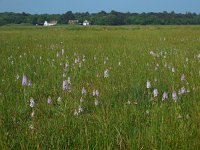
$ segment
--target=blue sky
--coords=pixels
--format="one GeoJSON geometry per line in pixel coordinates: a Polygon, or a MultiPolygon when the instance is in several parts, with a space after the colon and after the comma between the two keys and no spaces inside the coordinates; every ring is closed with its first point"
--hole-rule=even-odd
{"type": "Polygon", "coordinates": [[[140,12],[138,13],[145,12],[160,12],[167,11],[169,12],[174,11],[179,13],[192,12],[200,13],[200,0],[0,0],[0,12],[26,12],[34,14],[37,13],[39,14],[44,13],[48,13],[52,14],[55,13],[61,13],[59,14],[65,13],[65,12],[70,10],[74,12],[98,12],[102,10],[109,12],[113,10],[124,12],[140,12]]]}

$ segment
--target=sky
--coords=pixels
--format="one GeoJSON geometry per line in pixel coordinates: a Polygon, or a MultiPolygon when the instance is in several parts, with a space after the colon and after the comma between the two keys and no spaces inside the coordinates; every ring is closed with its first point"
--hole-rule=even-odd
{"type": "Polygon", "coordinates": [[[176,11],[174,12],[179,13],[194,12],[200,14],[200,0],[0,0],[0,12],[20,12],[18,13],[24,12],[34,14],[41,14],[45,13],[52,14],[62,14],[68,11],[79,12],[91,12],[89,13],[99,12],[103,10],[107,12],[109,12],[112,10],[123,12],[135,12],[139,13],[144,12],[158,12],[169,11],[167,12],[176,11]]]}

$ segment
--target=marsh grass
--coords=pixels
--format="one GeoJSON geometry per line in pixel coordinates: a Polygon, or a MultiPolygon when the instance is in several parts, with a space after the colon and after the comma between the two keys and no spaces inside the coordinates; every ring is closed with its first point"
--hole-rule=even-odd
{"type": "Polygon", "coordinates": [[[200,26],[140,26],[104,27],[97,26],[88,28],[82,27],[53,27],[49,28],[37,27],[0,27],[0,69],[0,106],[1,110],[0,121],[1,149],[200,149],[200,143],[200,61],[196,57],[200,52],[200,26]],[[176,93],[184,85],[190,92],[180,96],[177,102],[172,99],[171,94],[175,89],[176,93]],[[62,91],[62,83],[69,75],[71,78],[71,92],[62,91]],[[31,87],[23,87],[21,83],[23,73],[34,83],[31,87]],[[93,89],[98,89],[100,93],[98,106],[94,106],[94,98],[92,94],[93,89]],[[84,54],[86,57],[86,61],[81,63],[81,67],[74,63],[74,59],[79,56],[81,60],[84,54]],[[80,103],[81,91],[84,86],[87,90],[87,94],[84,98],[84,103],[80,103]],[[74,117],[74,111],[80,105],[83,107],[83,112],[74,117]],[[169,99],[162,102],[162,94],[165,90],[169,93],[169,99]],[[63,70],[66,62],[70,65],[65,77],[63,77],[63,70]],[[153,98],[152,92],[155,87],[159,92],[159,97],[153,98]],[[35,101],[35,105],[32,109],[29,105],[29,101],[32,96],[35,101]],[[104,79],[103,74],[105,69],[109,69],[109,77],[104,79]],[[188,84],[180,80],[181,74],[185,74],[188,84]],[[146,81],[151,80],[152,88],[146,89],[146,81]],[[150,55],[150,50],[159,55],[161,57],[154,57],[150,55]],[[52,99],[52,104],[50,105],[46,102],[50,95],[52,99]],[[62,97],[62,103],[57,102],[58,97],[62,97]],[[171,67],[175,67],[175,73],[172,73],[171,67]],[[65,51],[64,55],[60,55],[63,48],[65,51]],[[20,79],[15,79],[18,74],[20,79]],[[31,117],[33,110],[35,115],[31,117]],[[157,64],[160,66],[155,70],[157,64]],[[59,53],[60,57],[55,56],[59,53]],[[93,60],[96,55],[96,61],[93,60]],[[161,52],[166,54],[160,55],[161,52]]]}

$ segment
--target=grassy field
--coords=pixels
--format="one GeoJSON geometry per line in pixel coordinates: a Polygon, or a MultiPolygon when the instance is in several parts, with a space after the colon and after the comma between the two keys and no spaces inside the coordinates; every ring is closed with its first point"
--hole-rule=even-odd
{"type": "Polygon", "coordinates": [[[0,34],[0,149],[107,149],[192,149],[200,149],[200,26],[133,26],[111,27],[52,27],[48,28],[38,27],[0,27],[0,34]]]}

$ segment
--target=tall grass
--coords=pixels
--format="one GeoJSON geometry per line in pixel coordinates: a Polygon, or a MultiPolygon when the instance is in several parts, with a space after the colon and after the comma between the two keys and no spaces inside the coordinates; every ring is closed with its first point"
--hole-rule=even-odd
{"type": "Polygon", "coordinates": [[[1,110],[0,119],[0,143],[1,149],[193,149],[200,149],[200,60],[198,56],[200,53],[200,26],[147,26],[97,27],[85,28],[81,27],[71,27],[67,28],[63,27],[48,28],[34,27],[4,27],[0,28],[0,105],[1,110]],[[71,77],[71,91],[64,91],[62,87],[63,81],[68,79],[66,78],[71,77]],[[32,86],[22,86],[22,78],[23,74],[27,76],[28,80],[32,80],[32,86]],[[95,107],[95,98],[92,94],[94,89],[98,90],[100,94],[97,98],[99,104],[95,107]],[[178,92],[181,87],[185,87],[188,91],[180,96],[178,92]],[[163,101],[162,96],[164,91],[168,92],[169,99],[163,101]],[[173,100],[172,95],[173,90],[177,92],[178,97],[177,101],[173,100]],[[35,100],[35,104],[33,108],[29,106],[31,97],[35,100]],[[152,91],[158,88],[159,95],[155,98],[152,91]],[[148,79],[151,83],[152,88],[146,89],[146,83],[148,79]],[[109,72],[109,77],[104,79],[104,72],[107,68],[109,72]],[[81,91],[83,87],[87,90],[87,94],[83,97],[81,91]],[[80,107],[84,110],[76,115],[73,113],[80,107]],[[65,63],[70,64],[65,75],[64,73],[65,63]],[[50,96],[53,102],[48,105],[47,100],[50,96]],[[185,74],[185,80],[181,82],[181,76],[185,74]],[[78,63],[74,62],[75,58],[81,59],[78,63]],[[84,102],[79,102],[82,96],[84,100],[84,102]],[[84,54],[86,58],[85,62],[82,59],[84,54]],[[61,102],[56,101],[61,96],[61,102]],[[174,66],[175,72],[171,72],[174,66]],[[62,49],[64,49],[64,53],[62,56],[62,49]]]}

